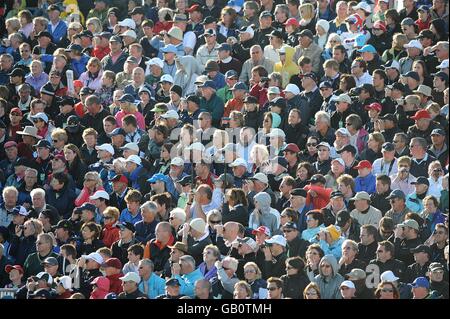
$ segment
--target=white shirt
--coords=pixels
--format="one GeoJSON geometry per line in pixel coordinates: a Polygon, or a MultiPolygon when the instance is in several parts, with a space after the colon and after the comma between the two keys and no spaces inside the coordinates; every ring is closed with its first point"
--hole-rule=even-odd
{"type": "Polygon", "coordinates": [[[428,180],[430,184],[427,194],[430,195],[432,195],[435,196],[439,201],[441,194],[442,189],[443,191],[442,182],[443,177],[441,176],[435,181],[433,177],[428,178],[428,180]]]}
{"type": "MultiPolygon", "coordinates": [[[[189,48],[194,49],[197,39],[195,33],[191,31],[184,33],[183,42],[183,47],[185,48],[189,48]]],[[[194,52],[191,52],[191,56],[192,54],[194,52]]]]}
{"type": "Polygon", "coordinates": [[[373,163],[372,168],[372,172],[375,176],[384,174],[389,176],[390,177],[397,174],[398,173],[397,160],[395,157],[392,163],[385,163],[383,159],[384,158],[377,158],[373,163]]]}

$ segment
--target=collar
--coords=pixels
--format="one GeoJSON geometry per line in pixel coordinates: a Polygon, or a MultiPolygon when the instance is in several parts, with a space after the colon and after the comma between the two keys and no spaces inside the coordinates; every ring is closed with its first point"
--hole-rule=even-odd
{"type": "Polygon", "coordinates": [[[224,63],[228,63],[232,61],[232,57],[231,56],[227,58],[222,60],[221,62],[224,63]]]}

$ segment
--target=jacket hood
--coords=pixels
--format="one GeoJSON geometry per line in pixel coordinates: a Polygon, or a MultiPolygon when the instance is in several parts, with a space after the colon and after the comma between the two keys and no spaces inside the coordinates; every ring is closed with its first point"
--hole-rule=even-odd
{"type": "Polygon", "coordinates": [[[270,211],[271,198],[269,194],[265,192],[258,192],[254,197],[254,201],[256,201],[259,203],[260,209],[262,213],[269,213],[270,211]]]}
{"type": "MultiPolygon", "coordinates": [[[[332,268],[333,272],[332,276],[330,277],[334,277],[338,272],[339,267],[338,264],[337,259],[333,256],[335,255],[328,254],[330,255],[325,255],[321,260],[319,264],[323,262],[326,262],[330,264],[332,268]]],[[[320,275],[324,276],[322,272],[322,270],[319,266],[319,271],[320,275]]]]}

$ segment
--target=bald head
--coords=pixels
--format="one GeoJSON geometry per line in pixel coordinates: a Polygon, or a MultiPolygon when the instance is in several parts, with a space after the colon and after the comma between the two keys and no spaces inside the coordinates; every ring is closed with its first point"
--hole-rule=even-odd
{"type": "Polygon", "coordinates": [[[228,222],[224,224],[224,238],[229,241],[233,241],[238,237],[239,231],[239,224],[236,222],[228,222]]]}

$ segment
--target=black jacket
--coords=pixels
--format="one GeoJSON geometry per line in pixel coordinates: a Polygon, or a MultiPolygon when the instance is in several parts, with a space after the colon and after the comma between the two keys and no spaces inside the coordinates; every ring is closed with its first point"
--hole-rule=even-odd
{"type": "Polygon", "coordinates": [[[310,282],[309,278],[304,274],[298,274],[290,276],[286,274],[280,277],[283,282],[283,296],[294,299],[303,299],[303,292],[306,287],[310,282]]]}
{"type": "Polygon", "coordinates": [[[82,270],[80,267],[79,271],[81,274],[80,283],[80,287],[77,292],[79,292],[83,294],[86,298],[87,299],[89,298],[92,291],[92,289],[93,285],[91,283],[94,279],[98,277],[103,276],[99,269],[87,270],[82,270]]]}
{"type": "Polygon", "coordinates": [[[372,194],[371,195],[371,205],[381,211],[383,216],[385,215],[387,211],[391,209],[390,203],[388,202],[390,201],[385,198],[390,194],[391,190],[388,190],[388,191],[382,194],[380,194],[376,192],[372,194]]]}
{"type": "Polygon", "coordinates": [[[356,257],[358,259],[368,264],[371,260],[376,258],[376,252],[378,245],[377,241],[374,241],[374,242],[368,245],[369,246],[362,245],[360,242],[358,245],[358,253],[356,257]]]}
{"type": "Polygon", "coordinates": [[[394,240],[395,252],[395,258],[403,262],[407,266],[408,266],[414,263],[414,258],[412,252],[411,254],[411,249],[415,248],[423,242],[419,239],[421,238],[409,239],[411,240],[405,239],[395,238],[394,240]]]}
{"type": "Polygon", "coordinates": [[[103,119],[110,114],[106,109],[102,109],[98,114],[92,115],[90,113],[86,113],[82,119],[81,120],[81,124],[86,127],[94,128],[97,132],[99,134],[105,133],[104,132],[103,123],[103,119]]]}
{"type": "Polygon", "coordinates": [[[285,270],[285,262],[287,258],[286,252],[281,254],[275,257],[270,261],[265,260],[263,266],[262,264],[263,276],[264,279],[268,279],[270,277],[277,277],[279,278],[286,273],[285,270]]]}
{"type": "MultiPolygon", "coordinates": [[[[128,261],[128,253],[127,249],[134,244],[138,244],[139,243],[134,237],[131,242],[127,243],[122,243],[121,239],[117,241],[112,244],[111,249],[112,253],[112,257],[118,258],[122,263],[123,265],[127,263],[128,261]]],[[[156,268],[155,271],[157,271],[156,268]]]]}
{"type": "Polygon", "coordinates": [[[227,222],[232,221],[240,223],[245,227],[247,227],[248,226],[249,214],[247,207],[240,205],[236,207],[232,207],[231,211],[226,203],[223,207],[222,214],[222,224],[224,224],[227,222]]]}
{"type": "MultiPolygon", "coordinates": [[[[297,145],[300,149],[304,149],[306,144],[307,138],[309,134],[309,130],[308,127],[301,122],[293,126],[289,124],[285,126],[284,131],[286,135],[286,143],[293,143],[297,145]]],[[[305,123],[307,123],[307,120],[305,120],[305,123]]]]}
{"type": "Polygon", "coordinates": [[[354,269],[356,268],[364,270],[366,269],[367,263],[365,263],[365,262],[355,258],[352,262],[353,263],[347,264],[349,265],[342,264],[339,270],[339,275],[340,273],[343,277],[344,276],[349,273],[354,269]]]}
{"type": "Polygon", "coordinates": [[[412,283],[416,278],[421,277],[426,277],[426,273],[427,273],[430,262],[426,262],[424,266],[419,265],[421,264],[416,263],[409,265],[406,270],[405,275],[404,282],[408,283],[412,283]]]}
{"type": "Polygon", "coordinates": [[[301,258],[305,258],[305,254],[308,247],[310,243],[306,241],[299,237],[298,237],[291,241],[292,242],[287,242],[287,252],[286,250],[287,257],[291,257],[300,256],[301,258]]]}
{"type": "Polygon", "coordinates": [[[398,277],[400,282],[404,282],[405,269],[405,265],[402,261],[392,258],[390,259],[384,263],[377,259],[375,259],[371,260],[369,264],[373,264],[378,266],[379,268],[379,274],[381,275],[383,272],[388,271],[392,271],[396,277],[398,277]]]}

